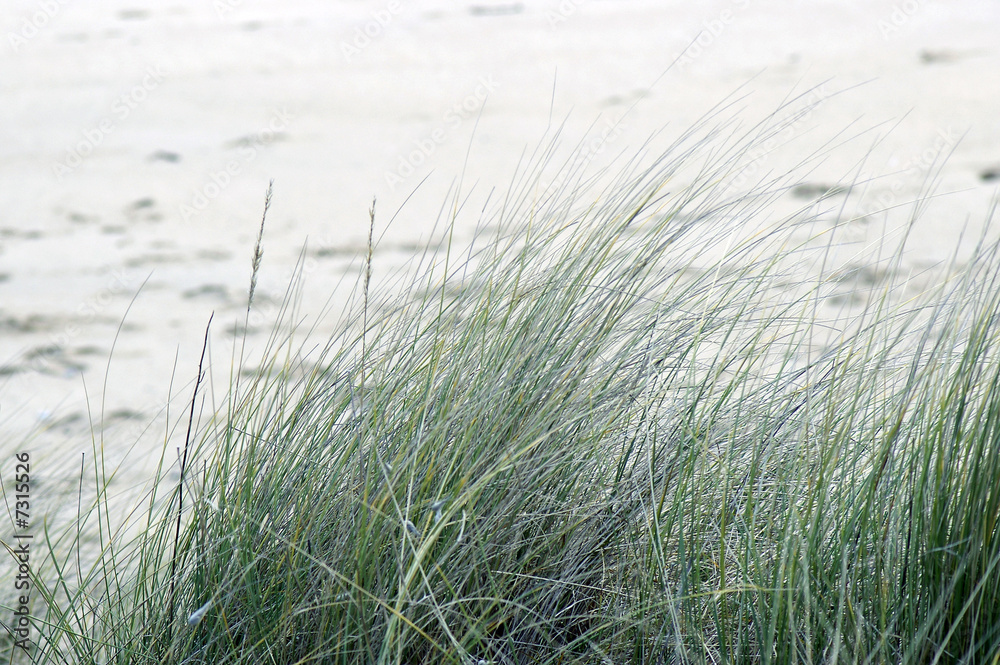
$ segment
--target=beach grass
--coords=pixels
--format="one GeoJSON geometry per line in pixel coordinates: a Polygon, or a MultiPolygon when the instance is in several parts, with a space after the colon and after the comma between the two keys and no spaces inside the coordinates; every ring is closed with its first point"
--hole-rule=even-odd
{"type": "MultiPolygon", "coordinates": [[[[70,530],[46,534],[50,554],[33,573],[38,596],[31,660],[56,663],[768,663],[1000,663],[1000,269],[996,245],[982,238],[970,258],[954,262],[917,288],[904,270],[905,236],[867,248],[841,240],[854,219],[840,197],[861,196],[863,181],[778,214],[801,175],[796,169],[732,186],[757,147],[796,120],[777,113],[757,128],[731,133],[726,119],[713,113],[655,158],[631,160],[614,173],[589,174],[572,161],[551,171],[555,143],[541,144],[465,245],[451,237],[467,212],[454,197],[444,240],[415,260],[400,292],[371,292],[369,276],[380,269],[370,243],[353,302],[333,335],[318,344],[278,325],[259,369],[241,378],[243,354],[236,354],[227,406],[192,431],[172,477],[165,461],[155,490],[130,519],[142,526],[128,535],[110,522],[103,492],[70,530]],[[100,547],[87,566],[78,562],[86,531],[99,530],[100,547]],[[867,264],[845,269],[844,255],[866,257],[867,264]],[[874,268],[885,279],[862,280],[874,268]]],[[[262,240],[253,251],[255,284],[262,240]]]]}

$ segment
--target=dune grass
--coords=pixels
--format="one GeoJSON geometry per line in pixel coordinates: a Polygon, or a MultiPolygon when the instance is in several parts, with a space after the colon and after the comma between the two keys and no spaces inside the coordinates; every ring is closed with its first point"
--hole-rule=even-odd
{"type": "MultiPolygon", "coordinates": [[[[820,199],[787,216],[775,216],[776,205],[797,182],[794,170],[737,192],[728,187],[743,157],[782,126],[775,121],[733,136],[712,116],[647,165],[633,160],[615,176],[586,174],[568,164],[548,190],[543,177],[555,147],[541,145],[468,248],[450,240],[425,253],[400,294],[368,292],[369,253],[355,305],[329,340],[316,349],[276,330],[263,365],[233,384],[227,407],[191,437],[180,484],[163,474],[137,538],[105,539],[96,563],[72,582],[76,554],[52,555],[34,575],[45,606],[37,611],[35,661],[56,663],[993,663],[1000,662],[1000,338],[997,246],[981,241],[973,258],[918,295],[903,278],[861,286],[839,264],[842,199],[820,199]]],[[[900,247],[872,259],[888,274],[904,260],[900,247]]],[[[466,214],[456,202],[448,222],[466,214]]]]}

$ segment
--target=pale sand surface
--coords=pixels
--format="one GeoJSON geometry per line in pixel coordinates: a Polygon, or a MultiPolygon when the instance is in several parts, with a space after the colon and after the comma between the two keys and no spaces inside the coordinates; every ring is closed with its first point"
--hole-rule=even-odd
{"type": "MultiPolygon", "coordinates": [[[[145,478],[165,439],[162,411],[174,376],[172,420],[180,417],[190,393],[206,322],[214,310],[211,376],[220,399],[228,380],[234,323],[243,318],[252,252],[267,182],[276,181],[257,298],[263,319],[247,340],[251,359],[263,343],[299,252],[308,238],[308,265],[301,313],[311,326],[337,282],[355,282],[367,234],[367,208],[378,197],[374,287],[427,240],[451,185],[465,172],[462,189],[480,204],[492,187],[507,188],[523,151],[535,148],[550,126],[566,120],[565,144],[607,136],[607,146],[592,159],[595,169],[616,154],[632,155],[655,133],[650,149],[661,148],[713,106],[735,92],[748,124],[790,97],[804,93],[817,109],[793,130],[795,141],[765,157],[762,169],[784,169],[847,126],[879,129],[830,154],[809,182],[834,185],[853,172],[872,145],[865,173],[890,174],[870,186],[893,204],[911,200],[947,152],[937,191],[954,193],[927,208],[906,263],[916,270],[946,258],[964,224],[981,225],[997,186],[987,173],[1000,165],[1000,3],[983,0],[884,2],[853,0],[799,3],[758,0],[675,2],[645,0],[368,2],[364,1],[6,0],[0,24],[0,459],[24,449],[34,454],[37,510],[52,508],[64,491],[74,495],[81,453],[92,453],[90,421],[104,412],[106,451],[111,466],[135,445],[114,492],[125,492],[145,478]],[[426,177],[388,230],[388,220],[426,177]],[[688,44],[688,58],[666,71],[688,44]]],[[[479,210],[472,205],[455,230],[459,241],[470,238],[479,210]]],[[[333,316],[320,323],[318,338],[335,323],[333,316]]],[[[183,443],[182,431],[171,434],[171,449],[183,443]]]]}

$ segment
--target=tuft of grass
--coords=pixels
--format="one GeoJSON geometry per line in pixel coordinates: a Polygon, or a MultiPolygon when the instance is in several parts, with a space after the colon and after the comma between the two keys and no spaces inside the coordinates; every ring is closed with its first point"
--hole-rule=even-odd
{"type": "MultiPolygon", "coordinates": [[[[709,116],[648,165],[630,161],[616,176],[587,176],[570,165],[545,187],[552,146],[541,146],[480,233],[460,255],[450,241],[424,255],[407,290],[370,303],[371,240],[363,280],[362,326],[352,311],[320,350],[276,337],[267,361],[201,434],[186,468],[201,470],[177,533],[172,498],[150,497],[142,531],[67,584],[65,563],[53,554],[33,574],[44,605],[37,621],[36,662],[195,663],[988,663],[1000,653],[1000,343],[997,245],[980,240],[972,259],[921,294],[902,278],[870,283],[844,278],[843,255],[861,251],[837,239],[852,219],[826,197],[784,215],[776,212],[801,173],[793,170],[736,192],[728,184],[757,149],[784,127],[778,115],[740,135],[720,115],[709,116]]],[[[905,245],[868,254],[871,268],[898,275],[905,245]]],[[[45,537],[54,553],[79,530],[45,537]]]]}

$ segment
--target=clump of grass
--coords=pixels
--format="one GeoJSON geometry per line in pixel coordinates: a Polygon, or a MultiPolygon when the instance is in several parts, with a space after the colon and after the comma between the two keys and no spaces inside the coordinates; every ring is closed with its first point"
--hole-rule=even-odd
{"type": "MultiPolygon", "coordinates": [[[[50,662],[497,663],[995,663],[1000,645],[1000,385],[997,247],[983,242],[965,268],[918,297],[891,280],[871,288],[854,308],[838,310],[836,229],[849,222],[818,204],[775,218],[777,202],[796,181],[794,172],[734,194],[726,185],[740,162],[775,126],[729,137],[711,117],[643,169],[633,162],[602,190],[580,173],[561,174],[551,192],[541,182],[550,150],[542,149],[490,220],[498,230],[457,254],[450,245],[426,255],[413,285],[394,301],[370,303],[365,269],[362,327],[349,315],[322,350],[309,354],[287,341],[204,432],[188,466],[203,469],[176,542],[171,501],[150,500],[146,529],[80,581],[94,596],[48,583],[56,562],[35,574],[46,601],[35,657],[50,662]],[[163,592],[176,579],[177,613],[168,612],[163,592]]],[[[881,262],[899,264],[901,248],[881,262]]]]}

